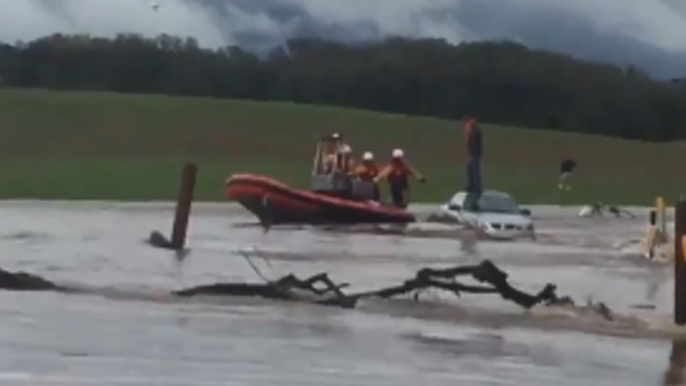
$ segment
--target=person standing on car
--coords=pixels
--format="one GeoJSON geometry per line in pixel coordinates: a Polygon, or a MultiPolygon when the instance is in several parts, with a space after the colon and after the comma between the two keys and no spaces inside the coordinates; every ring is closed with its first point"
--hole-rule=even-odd
{"type": "Polygon", "coordinates": [[[477,123],[475,119],[471,117],[466,117],[464,125],[464,136],[467,154],[467,165],[466,169],[467,175],[467,185],[466,190],[469,196],[469,201],[474,210],[482,192],[481,165],[481,161],[483,153],[483,135],[480,127],[477,123]]]}

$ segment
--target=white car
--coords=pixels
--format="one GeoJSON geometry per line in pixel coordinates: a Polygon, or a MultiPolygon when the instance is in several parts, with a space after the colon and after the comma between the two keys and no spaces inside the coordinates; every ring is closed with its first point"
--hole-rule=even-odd
{"type": "Polygon", "coordinates": [[[490,237],[497,239],[511,239],[519,237],[526,237],[535,238],[535,230],[530,211],[519,207],[509,194],[493,190],[488,190],[483,192],[479,200],[477,211],[465,207],[465,202],[468,196],[467,192],[458,192],[447,202],[440,206],[441,215],[454,219],[458,222],[481,230],[490,237]]]}

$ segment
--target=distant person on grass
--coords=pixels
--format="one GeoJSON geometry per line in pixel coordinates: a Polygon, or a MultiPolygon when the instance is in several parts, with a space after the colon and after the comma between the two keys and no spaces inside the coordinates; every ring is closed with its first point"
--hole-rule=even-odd
{"type": "Polygon", "coordinates": [[[464,135],[466,148],[468,157],[467,162],[467,185],[466,190],[468,194],[470,209],[478,209],[477,204],[482,192],[481,165],[481,161],[483,153],[482,143],[483,139],[483,135],[480,127],[472,117],[467,117],[464,121],[464,135]]]}
{"type": "Polygon", "coordinates": [[[571,190],[571,186],[568,181],[569,177],[573,172],[577,165],[576,161],[572,159],[566,159],[561,162],[560,167],[560,174],[558,182],[558,190],[564,190],[569,191],[571,190]]]}

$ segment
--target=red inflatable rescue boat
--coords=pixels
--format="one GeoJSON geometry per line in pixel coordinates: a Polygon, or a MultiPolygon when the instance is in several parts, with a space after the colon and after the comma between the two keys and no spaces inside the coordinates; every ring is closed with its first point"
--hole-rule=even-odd
{"type": "Polygon", "coordinates": [[[311,177],[311,190],[296,189],[269,177],[251,174],[235,174],[226,181],[225,192],[228,199],[237,201],[256,216],[264,223],[273,224],[352,224],[375,223],[409,223],[415,221],[415,217],[403,209],[377,202],[377,188],[375,183],[348,177],[350,148],[337,132],[322,139],[317,143],[311,177]]]}
{"type": "Polygon", "coordinates": [[[409,223],[415,221],[415,217],[410,213],[400,208],[379,203],[374,201],[342,198],[323,193],[292,188],[278,181],[268,177],[249,174],[237,174],[230,177],[226,183],[225,190],[227,198],[238,202],[261,220],[273,224],[349,224],[372,223],[409,223]]]}

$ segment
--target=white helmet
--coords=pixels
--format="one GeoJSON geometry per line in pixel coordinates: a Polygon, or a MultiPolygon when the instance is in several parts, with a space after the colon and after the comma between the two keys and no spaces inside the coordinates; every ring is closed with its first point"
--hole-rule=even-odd
{"type": "Polygon", "coordinates": [[[370,161],[374,159],[373,153],[372,153],[368,151],[364,153],[362,158],[363,158],[364,161],[370,161]]]}
{"type": "Polygon", "coordinates": [[[340,148],[340,152],[343,153],[351,153],[352,151],[351,147],[349,145],[345,144],[343,144],[340,148]]]}
{"type": "Polygon", "coordinates": [[[392,153],[392,157],[395,158],[402,158],[404,157],[404,153],[402,149],[394,149],[392,153]]]}

